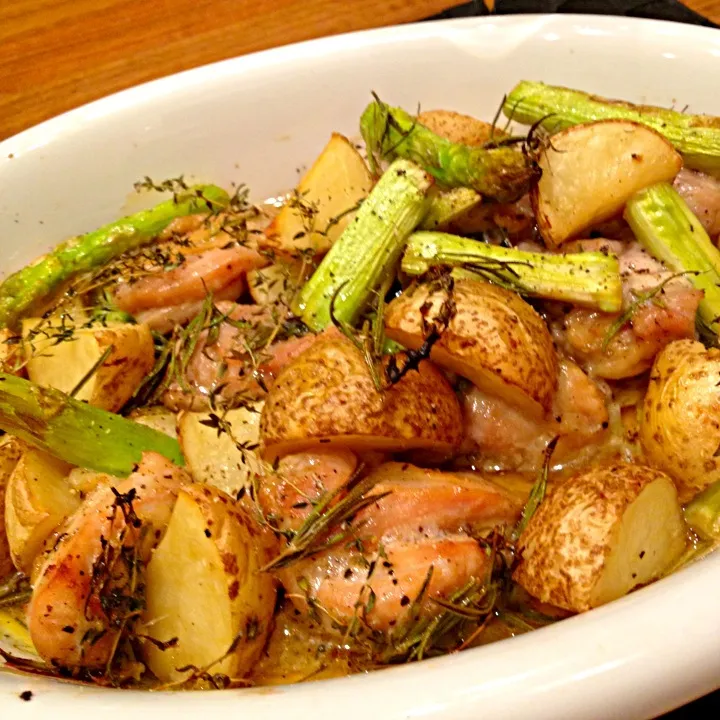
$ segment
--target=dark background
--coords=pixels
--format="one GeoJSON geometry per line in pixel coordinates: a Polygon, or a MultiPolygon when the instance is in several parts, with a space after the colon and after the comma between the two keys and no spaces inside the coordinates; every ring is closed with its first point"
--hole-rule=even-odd
{"type": "MultiPolygon", "coordinates": [[[[496,6],[492,14],[549,13],[569,13],[629,16],[673,21],[715,27],[719,26],[674,0],[496,0],[496,6]]],[[[661,720],[687,720],[703,718],[720,718],[720,691],[718,691],[663,716],[661,720]]],[[[441,13],[432,19],[455,18],[491,14],[480,0],[464,4],[441,13]]],[[[708,89],[712,87],[715,78],[708,77],[708,89]]],[[[588,714],[587,719],[592,720],[592,716],[588,714]]]]}

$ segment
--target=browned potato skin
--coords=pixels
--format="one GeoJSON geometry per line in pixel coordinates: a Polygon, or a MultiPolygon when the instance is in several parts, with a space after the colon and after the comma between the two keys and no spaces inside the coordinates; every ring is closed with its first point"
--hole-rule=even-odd
{"type": "Polygon", "coordinates": [[[593,594],[612,548],[612,542],[616,537],[614,530],[618,527],[625,510],[649,484],[661,478],[671,481],[662,472],[642,465],[618,463],[582,470],[553,487],[532,517],[518,543],[519,563],[512,578],[532,595],[543,602],[575,612],[586,611],[595,606],[593,594]]]}
{"type": "Polygon", "coordinates": [[[312,346],[284,368],[272,386],[265,402],[260,422],[260,437],[265,457],[270,458],[329,443],[352,449],[394,451],[427,447],[444,455],[460,445],[463,433],[461,409],[457,397],[441,372],[428,362],[422,362],[418,371],[411,371],[398,382],[381,393],[376,390],[368,368],[361,354],[351,341],[338,333],[329,333],[320,337],[312,346]]]}
{"type": "Polygon", "coordinates": [[[680,501],[684,503],[720,478],[720,459],[717,452],[720,440],[720,350],[705,348],[701,343],[691,340],[682,340],[671,343],[657,356],[652,369],[640,419],[640,439],[647,458],[652,464],[668,473],[673,479],[678,489],[680,501]]]}
{"type": "Polygon", "coordinates": [[[22,447],[19,441],[11,439],[0,446],[0,582],[15,571],[6,530],[5,513],[5,502],[7,483],[22,454],[22,447]]]}
{"type": "Polygon", "coordinates": [[[418,122],[439,136],[452,142],[472,146],[481,146],[493,139],[498,140],[506,135],[498,128],[493,129],[491,124],[471,116],[448,110],[431,110],[421,112],[417,117],[418,122]]]}
{"type": "MultiPolygon", "coordinates": [[[[547,326],[533,308],[515,293],[480,280],[460,279],[455,281],[453,295],[457,310],[448,327],[434,345],[430,357],[439,364],[467,378],[484,391],[499,395],[539,417],[551,407],[557,379],[557,355],[547,326]]],[[[386,308],[386,335],[408,347],[416,350],[424,340],[421,307],[432,304],[425,317],[434,318],[447,295],[446,290],[434,290],[426,284],[393,300],[386,308]]]]}

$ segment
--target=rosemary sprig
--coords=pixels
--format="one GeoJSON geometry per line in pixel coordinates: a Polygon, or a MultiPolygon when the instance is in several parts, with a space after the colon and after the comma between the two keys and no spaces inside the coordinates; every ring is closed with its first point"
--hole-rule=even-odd
{"type": "Polygon", "coordinates": [[[364,468],[361,464],[346,483],[333,491],[324,493],[313,505],[312,509],[298,530],[293,533],[286,548],[263,568],[264,571],[280,569],[311,555],[334,546],[343,541],[351,532],[350,523],[361,510],[387,496],[390,492],[367,495],[377,480],[371,476],[363,477],[364,468]]]}
{"type": "Polygon", "coordinates": [[[17,573],[0,583],[0,608],[20,604],[29,600],[32,591],[30,586],[29,579],[21,573],[17,573]]]}
{"type": "Polygon", "coordinates": [[[694,271],[684,271],[671,274],[661,282],[646,292],[632,291],[635,298],[621,315],[611,324],[606,333],[601,348],[604,353],[613,339],[632,319],[635,314],[641,306],[650,301],[662,306],[662,301],[656,298],[659,294],[663,293],[666,285],[677,278],[692,275],[697,275],[701,273],[694,271]]]}
{"type": "Polygon", "coordinates": [[[548,442],[544,451],[544,458],[542,467],[532,488],[528,499],[521,513],[521,517],[516,525],[510,533],[509,538],[511,543],[515,544],[526,528],[531,519],[544,499],[546,492],[548,477],[553,453],[560,436],[556,436],[548,442]]]}
{"type": "MultiPolygon", "coordinates": [[[[390,384],[397,384],[410,370],[417,370],[422,361],[429,358],[433,347],[452,320],[456,313],[456,306],[454,296],[454,280],[451,274],[445,269],[439,269],[440,274],[431,281],[447,294],[436,314],[430,321],[423,313],[422,318],[424,341],[418,349],[405,351],[403,364],[399,367],[396,355],[390,356],[385,369],[387,379],[390,384]]],[[[412,292],[411,288],[407,292],[412,292]]]]}
{"type": "Polygon", "coordinates": [[[68,394],[71,397],[75,397],[87,383],[99,370],[105,363],[110,356],[115,350],[114,345],[110,344],[105,350],[98,359],[88,370],[68,394]]]}

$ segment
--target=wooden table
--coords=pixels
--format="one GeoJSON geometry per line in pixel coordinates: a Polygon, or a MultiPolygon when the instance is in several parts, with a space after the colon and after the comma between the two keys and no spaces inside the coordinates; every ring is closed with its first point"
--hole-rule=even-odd
{"type": "MultiPolygon", "coordinates": [[[[463,0],[0,0],[0,139],[78,105],[141,82],[214,61],[275,46],[331,34],[417,20],[432,15],[463,0]]],[[[720,23],[720,0],[686,0],[693,9],[720,23]]]]}

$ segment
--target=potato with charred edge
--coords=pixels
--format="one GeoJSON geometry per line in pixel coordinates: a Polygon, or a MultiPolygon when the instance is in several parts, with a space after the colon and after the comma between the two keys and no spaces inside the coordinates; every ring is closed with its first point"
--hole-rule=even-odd
{"type": "Polygon", "coordinates": [[[671,182],[682,166],[682,159],[669,142],[654,130],[634,122],[618,120],[608,120],[589,124],[573,126],[553,136],[539,161],[542,177],[531,193],[531,201],[541,235],[549,247],[556,247],[587,229],[620,213],[628,199],[637,192],[648,186],[665,181],[671,182]]]}
{"type": "Polygon", "coordinates": [[[177,422],[178,436],[188,469],[196,481],[212,485],[233,496],[245,485],[251,473],[263,471],[263,463],[255,453],[259,440],[259,425],[263,402],[260,401],[216,415],[209,413],[181,412],[177,422]]]}
{"type": "Polygon", "coordinates": [[[666,472],[674,479],[681,502],[686,503],[696,494],[720,479],[720,457],[717,450],[720,445],[720,349],[706,349],[699,341],[681,340],[670,344],[655,358],[640,418],[640,439],[647,458],[655,466],[666,472]]]}
{"type": "MultiPolygon", "coordinates": [[[[430,358],[438,364],[467,378],[483,391],[500,397],[536,417],[541,417],[551,406],[557,379],[557,359],[551,336],[545,323],[532,307],[513,292],[481,280],[461,279],[455,281],[452,293],[456,311],[449,324],[432,347],[430,358]]],[[[397,297],[387,306],[385,318],[387,336],[411,349],[418,349],[425,340],[423,318],[435,318],[448,296],[447,290],[426,283],[397,297]]]]}
{"type": "Polygon", "coordinates": [[[27,575],[31,574],[34,562],[44,549],[45,542],[51,535],[80,505],[80,496],[71,486],[67,479],[71,466],[48,454],[36,449],[28,447],[23,451],[7,481],[5,493],[5,526],[10,550],[15,566],[27,575]]]}
{"type": "Polygon", "coordinates": [[[339,133],[333,133],[331,139],[297,186],[296,193],[282,209],[267,229],[262,245],[271,250],[287,257],[296,257],[305,252],[324,254],[342,233],[354,216],[354,210],[372,189],[373,181],[367,165],[351,142],[339,133]]]}
{"type": "Polygon", "coordinates": [[[0,582],[13,573],[15,569],[8,540],[5,515],[5,500],[8,481],[22,454],[23,450],[21,443],[17,439],[5,436],[0,447],[0,582]]]}
{"type": "Polygon", "coordinates": [[[687,530],[672,480],[661,471],[637,464],[612,464],[583,470],[552,488],[531,519],[518,542],[520,561],[513,577],[525,590],[540,600],[574,612],[582,612],[619,598],[637,587],[656,579],[678,559],[687,546],[687,530]]]}
{"type": "Polygon", "coordinates": [[[194,485],[184,487],[180,492],[165,534],[148,564],[146,572],[146,610],[143,617],[144,633],[160,643],[168,643],[164,649],[149,641],[145,646],[145,659],[152,672],[163,682],[182,681],[192,675],[191,670],[179,670],[188,666],[240,679],[252,668],[263,648],[271,628],[276,592],[275,582],[271,575],[261,571],[275,550],[273,537],[265,534],[255,518],[236,504],[232,498],[215,488],[194,485]]]}
{"type": "Polygon", "coordinates": [[[100,325],[74,328],[69,339],[56,343],[52,329],[48,336],[35,330],[41,321],[36,318],[23,320],[24,349],[27,357],[27,372],[30,380],[45,387],[53,387],[67,393],[71,393],[107,352],[104,362],[99,366],[75,395],[77,399],[113,412],[120,410],[130,398],[154,366],[154,343],[149,327],[143,324],[110,323],[105,326],[100,325]]]}
{"type": "Polygon", "coordinates": [[[396,452],[413,449],[427,449],[442,455],[450,453],[462,440],[462,414],[457,397],[441,372],[431,362],[421,362],[417,370],[411,370],[398,382],[380,392],[375,387],[370,370],[361,353],[350,340],[338,333],[321,335],[315,343],[282,370],[267,395],[260,422],[260,434],[263,454],[268,459],[316,447],[338,446],[360,451],[378,451],[396,452]]]}

